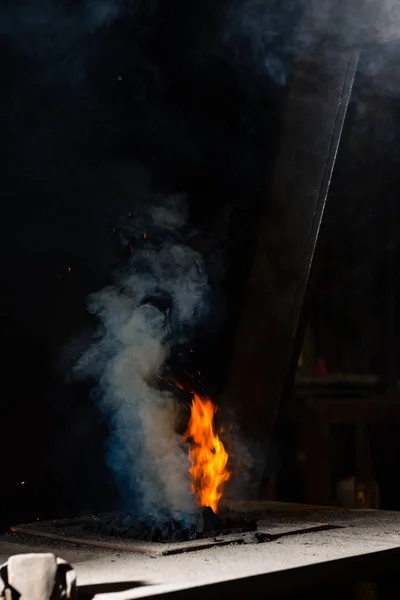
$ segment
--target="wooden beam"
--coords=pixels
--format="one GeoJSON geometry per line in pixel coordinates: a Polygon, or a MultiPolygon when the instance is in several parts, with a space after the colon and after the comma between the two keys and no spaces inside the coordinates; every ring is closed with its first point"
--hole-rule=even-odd
{"type": "Polygon", "coordinates": [[[321,47],[306,51],[298,60],[290,88],[282,131],[279,153],[275,165],[272,189],[266,201],[265,213],[259,227],[258,240],[235,337],[231,367],[226,390],[226,398],[236,411],[238,419],[245,432],[258,440],[261,448],[268,443],[275,420],[284,385],[289,375],[296,333],[316,244],[357,67],[359,51],[327,43],[321,47]]]}

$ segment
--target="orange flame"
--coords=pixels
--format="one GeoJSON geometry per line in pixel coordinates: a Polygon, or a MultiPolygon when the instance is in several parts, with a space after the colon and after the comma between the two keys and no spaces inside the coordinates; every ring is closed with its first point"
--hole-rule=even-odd
{"type": "Polygon", "coordinates": [[[200,506],[208,506],[217,512],[219,502],[222,496],[222,486],[230,477],[230,473],[227,468],[228,455],[223,444],[215,432],[213,423],[216,407],[209,398],[202,398],[194,392],[192,401],[190,422],[184,435],[185,439],[191,441],[191,446],[189,452],[189,459],[192,465],[189,471],[192,478],[192,490],[196,495],[200,506]]]}

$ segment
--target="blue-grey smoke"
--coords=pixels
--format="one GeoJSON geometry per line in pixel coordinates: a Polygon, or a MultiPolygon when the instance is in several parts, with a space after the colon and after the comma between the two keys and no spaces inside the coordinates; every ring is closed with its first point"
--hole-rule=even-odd
{"type": "Polygon", "coordinates": [[[128,507],[144,518],[155,516],[160,507],[173,515],[190,514],[195,508],[194,498],[190,490],[187,451],[183,438],[175,432],[178,410],[177,401],[171,393],[158,390],[154,383],[168,356],[169,349],[174,340],[182,341],[183,332],[206,312],[208,288],[207,278],[200,255],[182,243],[178,232],[184,225],[185,205],[183,196],[166,198],[162,205],[140,208],[140,216],[133,215],[133,226],[124,234],[132,240],[132,257],[127,268],[117,276],[115,284],[91,295],[88,309],[98,316],[101,323],[97,338],[75,367],[76,375],[93,377],[98,381],[97,398],[100,405],[109,417],[110,427],[107,456],[108,463],[115,475],[128,507]],[[168,299],[168,307],[159,307],[159,297],[168,299]]]}
{"type": "MultiPolygon", "coordinates": [[[[372,44],[384,43],[398,38],[400,26],[400,3],[396,0],[344,0],[340,2],[333,0],[289,0],[283,3],[278,0],[231,0],[220,22],[220,38],[225,48],[231,52],[231,58],[239,72],[243,63],[254,74],[264,74],[280,87],[287,83],[294,63],[299,56],[318,63],[319,57],[318,47],[327,43],[331,44],[333,53],[341,47],[367,47],[372,44]]],[[[375,69],[375,76],[381,67],[378,59],[375,69]]],[[[384,86],[391,85],[389,80],[384,86]]]]}

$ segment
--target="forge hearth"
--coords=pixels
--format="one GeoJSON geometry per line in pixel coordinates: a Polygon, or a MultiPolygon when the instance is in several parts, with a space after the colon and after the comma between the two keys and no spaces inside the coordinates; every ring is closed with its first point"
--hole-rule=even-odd
{"type": "Polygon", "coordinates": [[[218,516],[209,508],[200,509],[194,514],[192,523],[175,521],[166,518],[165,514],[160,514],[159,519],[150,526],[126,513],[111,513],[95,514],[68,519],[62,519],[12,526],[11,530],[15,535],[30,536],[56,541],[119,551],[148,554],[154,557],[172,555],[203,550],[209,548],[236,545],[248,545],[273,542],[283,537],[321,531],[336,528],[337,524],[329,523],[326,519],[325,511],[316,511],[314,507],[308,507],[305,513],[296,505],[290,505],[290,514],[279,504],[246,502],[226,504],[218,516]]]}
{"type": "Polygon", "coordinates": [[[157,517],[148,522],[133,517],[128,513],[112,513],[94,516],[84,524],[84,529],[102,535],[124,538],[134,540],[167,543],[211,538],[217,536],[250,532],[256,528],[256,524],[248,521],[242,516],[220,517],[209,507],[204,507],[197,512],[184,519],[174,518],[161,511],[157,517]]]}

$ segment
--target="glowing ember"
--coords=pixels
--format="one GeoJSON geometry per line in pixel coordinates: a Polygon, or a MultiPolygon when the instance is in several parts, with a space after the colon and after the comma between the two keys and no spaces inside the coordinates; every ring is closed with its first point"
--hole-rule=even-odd
{"type": "Polygon", "coordinates": [[[222,496],[222,486],[230,477],[230,473],[227,468],[228,455],[223,444],[214,430],[214,415],[216,411],[216,407],[209,398],[202,398],[194,393],[191,408],[191,415],[188,428],[184,435],[185,439],[191,442],[189,457],[192,466],[189,470],[192,480],[192,490],[196,495],[200,506],[208,506],[217,512],[219,502],[222,496]]]}

